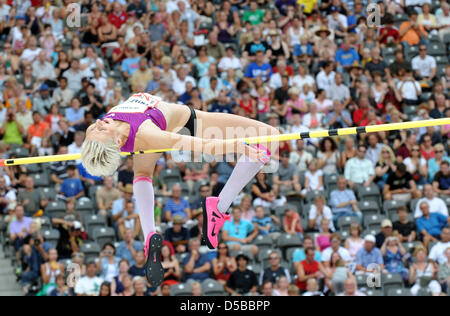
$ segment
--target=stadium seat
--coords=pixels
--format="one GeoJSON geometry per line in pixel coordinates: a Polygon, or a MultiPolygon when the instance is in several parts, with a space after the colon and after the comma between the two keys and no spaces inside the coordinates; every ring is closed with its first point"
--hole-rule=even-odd
{"type": "MultiPolygon", "coordinates": [[[[339,232],[336,233],[341,237],[342,242],[344,243],[346,239],[350,237],[350,231],[348,230],[342,230],[339,232]]],[[[358,222],[359,224],[359,219],[358,222]]]]}
{"type": "Polygon", "coordinates": [[[209,278],[201,283],[203,294],[205,296],[223,296],[224,294],[224,286],[218,282],[209,278]]]}
{"type": "Polygon", "coordinates": [[[405,57],[409,60],[410,60],[414,57],[418,55],[419,51],[419,50],[418,46],[410,46],[406,51],[405,57]]]}
{"type": "Polygon", "coordinates": [[[438,66],[439,67],[444,67],[444,69],[446,65],[447,65],[449,61],[447,56],[435,56],[436,63],[438,66]],[[439,66],[440,65],[442,66],[439,66]]]}
{"type": "Polygon", "coordinates": [[[176,284],[171,286],[170,291],[171,289],[171,296],[191,296],[192,294],[192,288],[190,284],[184,283],[180,283],[182,284],[176,284]]]}
{"type": "Polygon", "coordinates": [[[338,226],[339,230],[344,231],[348,231],[353,223],[358,223],[359,225],[360,221],[359,219],[356,215],[354,216],[344,216],[339,218],[338,221],[338,226]]]}
{"type": "Polygon", "coordinates": [[[248,257],[251,263],[255,261],[255,257],[253,253],[249,250],[230,250],[230,256],[234,257],[235,258],[239,255],[244,255],[248,257]]]}
{"type": "Polygon", "coordinates": [[[50,201],[54,201],[56,198],[57,193],[55,189],[54,188],[50,188],[44,187],[43,188],[39,188],[38,190],[43,198],[50,201]]]}
{"type": "Polygon", "coordinates": [[[58,217],[62,216],[65,212],[66,210],[66,206],[64,202],[57,200],[59,201],[54,201],[49,203],[45,209],[45,214],[46,214],[52,217],[58,217]]]}
{"type": "Polygon", "coordinates": [[[79,251],[85,255],[85,262],[88,262],[94,260],[98,258],[101,251],[101,249],[99,245],[97,243],[93,242],[83,242],[83,243],[79,251]]]}
{"type": "Polygon", "coordinates": [[[96,227],[93,232],[93,239],[99,244],[101,248],[107,243],[109,243],[114,242],[115,234],[115,233],[113,228],[105,227],[96,227]]]}
{"type": "Polygon", "coordinates": [[[446,48],[443,44],[434,42],[428,46],[428,54],[432,56],[446,56],[447,52],[446,48]]]}
{"type": "Polygon", "coordinates": [[[392,274],[388,273],[390,274],[382,274],[381,281],[385,295],[389,295],[388,294],[391,289],[402,289],[403,287],[403,280],[401,275],[399,274],[392,274]]]}
{"type": "Polygon", "coordinates": [[[391,213],[392,212],[396,213],[398,207],[401,206],[407,206],[406,203],[407,202],[395,200],[386,200],[385,202],[384,200],[383,207],[384,213],[389,217],[391,213]]]}
{"type": "Polygon", "coordinates": [[[163,183],[167,185],[168,190],[171,190],[171,187],[176,183],[182,183],[182,180],[180,172],[178,169],[163,169],[160,173],[160,178],[163,183]]]}
{"type": "Polygon", "coordinates": [[[40,164],[28,164],[30,165],[26,165],[27,174],[31,175],[32,174],[41,173],[42,171],[40,164]]]}
{"type": "Polygon", "coordinates": [[[43,217],[39,217],[40,222],[41,226],[41,230],[47,230],[52,229],[52,224],[50,218],[45,216],[41,216],[43,217]]]}
{"type": "Polygon", "coordinates": [[[377,185],[373,185],[366,187],[362,186],[358,186],[357,193],[358,196],[360,201],[373,201],[380,205],[380,191],[377,185]]]}
{"type": "MultiPolygon", "coordinates": [[[[397,213],[391,212],[390,216],[389,217],[390,219],[393,223],[399,220],[399,218],[397,213]]],[[[407,216],[408,220],[411,222],[415,222],[414,215],[412,213],[408,213],[407,216]]]]}
{"type": "Polygon", "coordinates": [[[360,210],[363,214],[364,216],[367,215],[379,215],[380,213],[380,209],[378,203],[374,201],[367,201],[363,200],[365,201],[360,201],[358,204],[358,206],[360,210]]]}
{"type": "Polygon", "coordinates": [[[410,289],[398,288],[392,288],[387,291],[387,296],[412,296],[411,291],[410,289]]]}
{"type": "Polygon", "coordinates": [[[379,229],[367,229],[361,234],[361,238],[365,239],[364,238],[368,235],[371,235],[376,236],[381,230],[381,228],[377,228],[379,229]]]}
{"type": "Polygon", "coordinates": [[[299,172],[299,182],[303,189],[305,182],[305,175],[306,171],[303,171],[299,172]]]}
{"type": "Polygon", "coordinates": [[[37,188],[38,187],[46,187],[50,186],[50,184],[49,175],[46,173],[37,173],[39,174],[35,174],[29,175],[33,178],[34,182],[34,186],[37,188]]]}
{"type": "Polygon", "coordinates": [[[51,245],[52,243],[53,248],[56,248],[60,237],[60,233],[58,230],[54,229],[50,229],[46,230],[43,230],[42,233],[43,236],[45,241],[50,243],[51,245]]]}
{"type": "Polygon", "coordinates": [[[379,290],[376,290],[370,289],[366,291],[366,295],[372,297],[379,297],[383,296],[383,292],[379,290]]]}
{"type": "Polygon", "coordinates": [[[277,242],[277,247],[281,249],[284,254],[284,258],[289,261],[290,260],[291,260],[287,255],[287,249],[292,248],[297,248],[301,247],[302,244],[299,236],[297,235],[282,234],[278,239],[277,242]]]}
{"type": "Polygon", "coordinates": [[[417,204],[420,199],[412,199],[409,204],[409,210],[413,215],[415,212],[415,211],[417,204]]]}
{"type": "Polygon", "coordinates": [[[374,215],[370,215],[364,216],[364,224],[367,229],[371,230],[375,229],[380,229],[381,224],[382,222],[386,217],[381,215],[375,214],[374,215]]]}
{"type": "Polygon", "coordinates": [[[366,288],[367,286],[367,275],[363,274],[357,274],[359,275],[355,275],[356,280],[358,288],[360,289],[362,288],[366,288]]]}
{"type": "Polygon", "coordinates": [[[450,197],[446,197],[444,200],[445,204],[446,202],[447,208],[450,208],[450,197]]]}
{"type": "Polygon", "coordinates": [[[266,249],[268,250],[260,251],[259,250],[258,257],[258,262],[260,263],[264,263],[264,261],[266,261],[268,262],[270,254],[274,251],[281,257],[281,251],[278,249],[266,249]]]}
{"type": "Polygon", "coordinates": [[[274,248],[273,247],[273,241],[271,237],[267,235],[259,235],[254,239],[253,244],[257,246],[260,252],[263,251],[274,248]]]}
{"type": "Polygon", "coordinates": [[[75,209],[81,216],[93,214],[95,210],[94,205],[94,204],[91,199],[85,198],[81,198],[83,199],[78,200],[76,204],[75,209]]]}
{"type": "Polygon", "coordinates": [[[296,211],[300,214],[304,211],[303,206],[304,199],[300,196],[295,195],[291,195],[286,197],[287,203],[288,204],[296,207],[296,211]]]}
{"type": "Polygon", "coordinates": [[[11,153],[16,155],[19,158],[30,157],[30,153],[28,149],[27,148],[19,147],[18,147],[11,150],[11,153]]]}
{"type": "Polygon", "coordinates": [[[297,207],[295,205],[291,204],[287,204],[283,206],[279,206],[274,208],[275,216],[280,217],[284,216],[286,210],[290,208],[293,208],[295,212],[298,212],[297,207]]]}
{"type": "Polygon", "coordinates": [[[180,266],[183,266],[184,259],[188,256],[188,253],[178,253],[175,255],[177,259],[180,264],[180,266]]]}
{"type": "Polygon", "coordinates": [[[262,271],[261,264],[249,264],[248,266],[247,264],[247,269],[255,273],[258,279],[259,279],[259,277],[262,271]]]}
{"type": "Polygon", "coordinates": [[[417,117],[417,106],[411,105],[409,106],[405,106],[403,112],[403,113],[407,115],[409,119],[413,119],[416,115],[417,117]]]}
{"type": "Polygon", "coordinates": [[[410,252],[412,254],[419,245],[421,245],[421,242],[416,241],[414,242],[408,242],[402,243],[402,244],[406,251],[410,252]]]}
{"type": "Polygon", "coordinates": [[[84,224],[89,238],[93,238],[93,236],[95,228],[100,227],[106,227],[107,223],[106,224],[106,220],[103,216],[99,215],[85,215],[84,220],[84,224]]]}

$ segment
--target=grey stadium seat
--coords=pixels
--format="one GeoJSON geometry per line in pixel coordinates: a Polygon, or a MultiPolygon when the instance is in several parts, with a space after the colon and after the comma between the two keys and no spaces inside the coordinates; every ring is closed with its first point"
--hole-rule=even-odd
{"type": "Polygon", "coordinates": [[[263,263],[264,261],[268,261],[269,259],[270,254],[274,251],[277,252],[281,259],[281,251],[278,249],[270,249],[263,251],[259,251],[258,256],[258,262],[263,263]]]}
{"type": "Polygon", "coordinates": [[[379,297],[383,296],[383,292],[379,290],[376,290],[370,289],[366,291],[366,295],[372,297],[379,297]]]}
{"type": "Polygon", "coordinates": [[[398,207],[401,206],[407,206],[406,203],[407,202],[395,200],[385,200],[383,204],[383,209],[386,215],[389,216],[391,213],[392,212],[396,213],[398,207]]]}
{"type": "Polygon", "coordinates": [[[106,224],[106,220],[103,216],[99,215],[86,215],[84,218],[84,222],[87,233],[90,238],[92,239],[95,228],[100,227],[106,227],[107,223],[106,224]]]}
{"type": "Polygon", "coordinates": [[[273,241],[271,237],[267,235],[259,235],[254,239],[253,244],[258,246],[260,252],[265,250],[270,249],[273,247],[273,241]]]}
{"type": "Polygon", "coordinates": [[[56,248],[58,241],[60,237],[60,232],[57,230],[53,229],[49,229],[47,230],[43,230],[42,233],[43,236],[45,241],[51,243],[54,248],[56,248]]]}
{"type": "Polygon", "coordinates": [[[41,226],[41,230],[47,230],[52,229],[52,224],[50,218],[45,216],[41,216],[43,217],[39,217],[40,222],[41,226]]]}
{"type": "Polygon", "coordinates": [[[301,247],[297,247],[293,248],[288,248],[286,252],[286,260],[289,262],[293,262],[293,256],[296,251],[302,249],[301,247]]]}
{"type": "Polygon", "coordinates": [[[203,292],[203,295],[208,296],[222,296],[225,294],[224,287],[223,285],[216,281],[211,279],[208,279],[204,281],[201,284],[203,292]]]}
{"type": "Polygon", "coordinates": [[[83,242],[83,243],[80,249],[80,252],[84,253],[85,257],[85,262],[90,262],[88,261],[94,260],[98,258],[101,251],[101,249],[99,245],[97,243],[93,242],[83,242]]]}
{"type": "Polygon", "coordinates": [[[363,215],[376,215],[380,214],[380,209],[378,203],[374,201],[369,201],[363,200],[365,201],[360,201],[358,204],[358,206],[363,215]]]}
{"type": "Polygon", "coordinates": [[[101,248],[107,243],[112,242],[110,243],[114,242],[115,236],[115,234],[114,229],[107,227],[96,227],[93,232],[93,239],[99,244],[101,248]]]}
{"type": "Polygon", "coordinates": [[[191,296],[192,294],[192,288],[190,284],[184,283],[180,283],[182,284],[176,284],[172,286],[171,287],[171,296],[191,296]]]}
{"type": "Polygon", "coordinates": [[[53,217],[58,217],[62,216],[65,212],[66,210],[66,206],[64,202],[60,201],[52,201],[54,202],[50,202],[45,209],[45,214],[46,214],[53,217]]]}
{"type": "Polygon", "coordinates": [[[247,264],[247,269],[255,273],[257,277],[258,279],[260,275],[262,271],[262,269],[261,264],[249,264],[248,266],[247,264]]]}
{"type": "Polygon", "coordinates": [[[380,203],[380,191],[377,185],[372,185],[367,187],[359,186],[357,191],[358,195],[360,201],[373,201],[377,203],[380,203]]]}
{"type": "Polygon", "coordinates": [[[54,188],[49,188],[43,187],[45,188],[39,188],[39,191],[41,195],[44,199],[52,201],[56,199],[57,192],[56,191],[54,188]]]}
{"type": "Polygon", "coordinates": [[[410,289],[396,288],[392,288],[388,290],[387,295],[388,296],[412,296],[410,289]]]}
{"type": "Polygon", "coordinates": [[[36,174],[32,174],[31,177],[33,178],[35,187],[46,187],[50,186],[50,184],[49,175],[46,173],[40,173],[36,174]]]}
{"type": "Polygon", "coordinates": [[[249,250],[230,250],[230,256],[235,258],[239,255],[244,255],[248,257],[251,263],[255,261],[255,257],[253,253],[249,250]]]}
{"type": "Polygon", "coordinates": [[[399,274],[390,274],[390,273],[386,275],[382,274],[381,280],[385,296],[386,295],[388,295],[389,291],[392,289],[399,289],[403,288],[403,280],[401,275],[399,274]]]}
{"type": "Polygon", "coordinates": [[[364,223],[366,228],[369,229],[380,229],[381,224],[382,222],[386,217],[381,215],[375,214],[373,215],[368,215],[364,217],[364,223]]]}
{"type": "Polygon", "coordinates": [[[288,248],[297,248],[301,246],[302,244],[300,238],[297,234],[295,235],[286,234],[282,234],[278,239],[277,242],[277,246],[283,250],[287,249],[288,248]]]}
{"type": "Polygon", "coordinates": [[[308,203],[314,203],[314,201],[317,196],[321,196],[326,197],[326,193],[323,191],[313,190],[315,191],[309,191],[306,196],[305,202],[308,203]]]}
{"type": "Polygon", "coordinates": [[[344,216],[339,218],[338,221],[338,228],[342,231],[346,230],[347,232],[350,228],[350,226],[354,223],[358,223],[359,225],[360,221],[359,219],[356,215],[354,216],[344,216]]]}

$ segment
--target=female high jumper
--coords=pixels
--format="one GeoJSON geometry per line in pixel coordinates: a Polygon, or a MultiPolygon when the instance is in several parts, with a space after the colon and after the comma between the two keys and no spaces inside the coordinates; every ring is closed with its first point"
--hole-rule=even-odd
{"type": "MultiPolygon", "coordinates": [[[[166,103],[159,98],[145,93],[133,94],[126,102],[113,108],[103,119],[98,121],[87,129],[85,141],[82,148],[82,163],[89,173],[96,176],[112,175],[121,164],[121,152],[136,152],[153,149],[172,148],[176,150],[187,150],[215,155],[241,154],[231,175],[218,197],[208,197],[203,206],[204,223],[203,228],[203,237],[209,248],[216,249],[218,244],[218,234],[225,222],[230,219],[229,208],[237,195],[264,166],[270,159],[270,155],[278,152],[278,143],[272,142],[268,146],[270,150],[262,145],[250,146],[242,142],[225,140],[231,138],[240,138],[252,136],[260,136],[279,135],[278,130],[260,122],[236,115],[198,111],[182,105],[166,103]],[[247,135],[238,135],[246,130],[247,135]],[[205,133],[212,136],[202,138],[205,133]]],[[[155,232],[154,211],[154,193],[152,183],[152,178],[156,163],[162,155],[161,152],[134,156],[134,176],[133,187],[142,228],[146,238],[144,250],[147,259],[146,268],[147,279],[153,287],[160,285],[164,278],[164,271],[160,262],[160,253],[163,238],[155,232]]]]}

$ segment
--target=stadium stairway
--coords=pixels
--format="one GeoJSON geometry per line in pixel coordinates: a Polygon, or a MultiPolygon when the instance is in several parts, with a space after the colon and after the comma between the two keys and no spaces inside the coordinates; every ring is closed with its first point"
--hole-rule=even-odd
{"type": "Polygon", "coordinates": [[[5,259],[2,247],[0,247],[0,296],[23,296],[20,286],[16,281],[16,278],[13,269],[11,265],[10,259],[5,259]]]}

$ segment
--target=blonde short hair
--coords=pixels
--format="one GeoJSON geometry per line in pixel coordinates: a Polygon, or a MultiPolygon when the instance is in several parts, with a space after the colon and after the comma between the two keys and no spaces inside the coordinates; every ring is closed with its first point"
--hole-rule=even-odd
{"type": "Polygon", "coordinates": [[[115,142],[111,140],[106,143],[101,142],[93,140],[85,140],[82,146],[82,156],[81,160],[84,167],[88,173],[94,176],[110,176],[117,170],[120,165],[121,161],[120,150],[115,142]]]}

